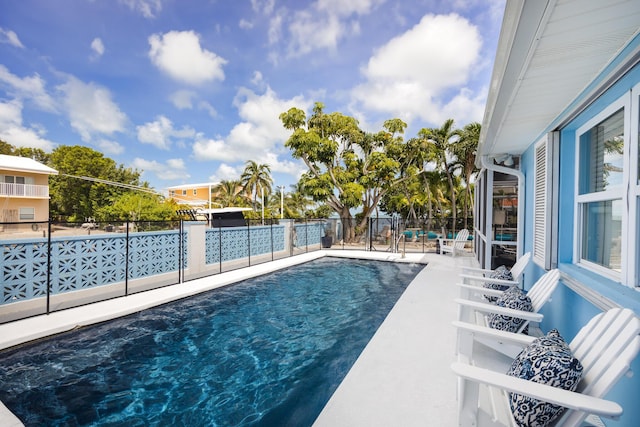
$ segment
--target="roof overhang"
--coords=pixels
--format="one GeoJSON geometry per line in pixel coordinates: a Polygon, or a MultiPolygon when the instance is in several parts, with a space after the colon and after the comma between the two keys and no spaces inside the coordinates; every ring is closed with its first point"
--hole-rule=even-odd
{"type": "Polygon", "coordinates": [[[24,157],[5,155],[0,155],[0,169],[8,171],[27,173],[31,173],[53,175],[57,175],[58,171],[43,164],[30,158],[24,157]]]}
{"type": "Polygon", "coordinates": [[[234,212],[251,211],[252,209],[253,208],[241,207],[228,207],[224,208],[201,209],[197,209],[197,213],[202,214],[214,214],[227,213],[234,212]]]}
{"type": "Polygon", "coordinates": [[[214,187],[220,183],[218,182],[206,182],[208,183],[204,183],[186,184],[168,187],[164,188],[167,190],[177,190],[188,189],[205,188],[214,187]]]}
{"type": "Polygon", "coordinates": [[[613,73],[620,73],[623,67],[612,66],[617,56],[640,32],[640,1],[634,0],[611,2],[599,0],[582,0],[578,2],[570,0],[508,0],[506,7],[479,141],[478,158],[484,155],[493,156],[506,153],[520,155],[532,144],[586,105],[598,90],[596,82],[606,82],[613,73]]]}

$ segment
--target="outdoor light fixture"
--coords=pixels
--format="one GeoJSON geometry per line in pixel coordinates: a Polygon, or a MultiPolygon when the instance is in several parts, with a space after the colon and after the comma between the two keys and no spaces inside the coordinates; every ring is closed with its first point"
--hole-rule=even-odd
{"type": "Polygon", "coordinates": [[[500,154],[495,156],[494,158],[495,162],[499,164],[501,163],[505,166],[510,167],[514,165],[513,155],[506,153],[504,154],[500,154]]]}

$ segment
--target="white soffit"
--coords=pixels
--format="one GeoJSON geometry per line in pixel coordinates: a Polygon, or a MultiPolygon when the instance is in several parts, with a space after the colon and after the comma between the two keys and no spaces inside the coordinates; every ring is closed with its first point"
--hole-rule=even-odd
{"type": "Polygon", "coordinates": [[[640,30],[640,0],[527,0],[509,0],[507,4],[480,139],[480,154],[496,154],[503,153],[520,154],[548,130],[549,125],[577,98],[640,30]]]}

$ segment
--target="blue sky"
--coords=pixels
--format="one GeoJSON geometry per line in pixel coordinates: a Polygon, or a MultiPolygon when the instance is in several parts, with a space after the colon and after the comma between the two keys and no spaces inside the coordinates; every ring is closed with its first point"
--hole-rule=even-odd
{"type": "Polygon", "coordinates": [[[277,186],[295,184],[305,165],[291,157],[284,144],[288,136],[277,115],[295,106],[309,112],[315,101],[324,102],[327,111],[337,111],[357,117],[363,130],[379,131],[384,120],[398,117],[410,124],[405,137],[414,137],[420,128],[439,126],[448,118],[454,118],[458,127],[482,119],[505,0],[333,0],[301,1],[287,0],[0,0],[0,139],[17,146],[37,147],[49,151],[60,145],[86,145],[127,166],[143,171],[142,178],[160,191],[168,186],[238,178],[247,159],[270,165],[277,186]]]}

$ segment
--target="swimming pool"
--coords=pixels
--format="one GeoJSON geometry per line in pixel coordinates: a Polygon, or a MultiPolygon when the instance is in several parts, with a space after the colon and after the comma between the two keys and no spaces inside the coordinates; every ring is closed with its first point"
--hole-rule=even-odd
{"type": "Polygon", "coordinates": [[[324,258],[311,262],[115,320],[0,353],[0,399],[27,425],[239,425],[254,426],[311,424],[407,285],[424,266],[407,264],[324,258]]]}

